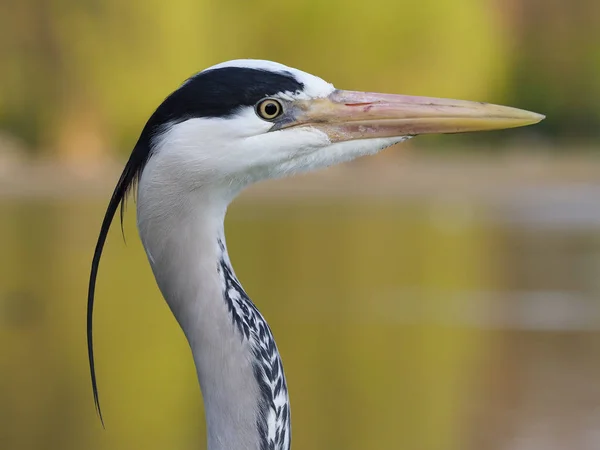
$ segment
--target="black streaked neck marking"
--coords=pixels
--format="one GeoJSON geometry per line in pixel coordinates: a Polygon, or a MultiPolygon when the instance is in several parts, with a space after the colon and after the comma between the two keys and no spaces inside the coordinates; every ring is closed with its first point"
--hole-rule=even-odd
{"type": "Polygon", "coordinates": [[[232,270],[223,240],[219,239],[220,256],[217,269],[222,281],[223,296],[231,316],[232,324],[237,330],[242,340],[249,342],[253,353],[253,372],[260,390],[260,398],[258,408],[257,428],[260,441],[260,450],[289,450],[291,445],[291,421],[289,399],[286,382],[281,359],[271,331],[266,321],[245,292],[232,270]]]}

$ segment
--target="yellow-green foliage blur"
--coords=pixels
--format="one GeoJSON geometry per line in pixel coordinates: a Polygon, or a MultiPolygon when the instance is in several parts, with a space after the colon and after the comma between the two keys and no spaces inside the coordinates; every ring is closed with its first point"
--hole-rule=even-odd
{"type": "Polygon", "coordinates": [[[186,77],[214,63],[235,58],[267,58],[312,72],[343,88],[460,98],[505,103],[547,114],[548,120],[529,133],[550,137],[559,136],[580,141],[600,137],[600,2],[593,0],[562,1],[534,0],[386,0],[351,2],[343,0],[274,1],[157,0],[135,1],[106,0],[0,0],[0,130],[24,140],[31,152],[75,154],[116,151],[127,152],[153,108],[186,77]]]}

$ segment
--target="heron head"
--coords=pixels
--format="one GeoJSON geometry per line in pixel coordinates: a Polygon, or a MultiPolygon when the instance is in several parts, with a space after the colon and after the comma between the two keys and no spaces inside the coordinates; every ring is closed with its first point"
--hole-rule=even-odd
{"type": "MultiPolygon", "coordinates": [[[[337,90],[329,83],[313,75],[269,61],[237,60],[213,66],[191,77],[162,102],[147,122],[114,190],[105,214],[94,253],[88,291],[88,349],[95,403],[100,414],[95,373],[92,340],[92,324],[95,284],[102,251],[114,216],[120,204],[122,214],[128,190],[139,180],[138,228],[154,270],[157,266],[153,254],[161,261],[160,289],[177,284],[177,295],[171,297],[170,305],[175,312],[186,289],[193,289],[196,277],[188,277],[172,261],[184,258],[182,248],[193,242],[205,244],[196,217],[212,225],[204,228],[214,231],[221,227],[227,204],[240,189],[256,181],[316,169],[370,154],[419,134],[463,132],[507,128],[532,124],[544,119],[542,115],[511,108],[472,102],[337,90]]],[[[213,235],[207,237],[217,247],[219,240],[213,235]]],[[[216,276],[216,264],[206,271],[216,276]]],[[[187,269],[194,265],[190,261],[184,260],[187,269]]]]}
{"type": "Polygon", "coordinates": [[[234,60],[211,67],[191,77],[162,103],[148,121],[132,156],[137,153],[132,169],[138,177],[146,165],[150,171],[159,171],[163,182],[165,177],[185,189],[194,189],[200,186],[221,185],[239,189],[255,181],[316,169],[370,154],[419,134],[452,133],[508,128],[532,124],[544,119],[541,115],[517,109],[476,102],[338,90],[331,84],[311,74],[273,62],[256,60],[234,60]]]}

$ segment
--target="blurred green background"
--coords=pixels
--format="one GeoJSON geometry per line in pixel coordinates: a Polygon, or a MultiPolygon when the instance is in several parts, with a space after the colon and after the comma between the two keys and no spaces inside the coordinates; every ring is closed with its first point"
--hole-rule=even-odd
{"type": "Polygon", "coordinates": [[[136,233],[133,207],[125,218],[126,246],[117,227],[111,232],[99,276],[95,328],[100,394],[107,426],[103,432],[94,410],[88,373],[85,334],[85,302],[90,260],[105,206],[125,158],[153,109],[188,76],[216,62],[237,58],[268,58],[318,75],[340,88],[491,101],[547,114],[544,123],[523,129],[470,135],[419,138],[371,158],[311,175],[261,184],[232,204],[226,225],[230,253],[240,279],[273,328],[286,369],[292,403],[293,449],[527,450],[597,450],[600,446],[600,95],[600,1],[506,0],[238,1],[0,0],[0,449],[205,449],[203,408],[187,343],[156,287],[136,233]]]}

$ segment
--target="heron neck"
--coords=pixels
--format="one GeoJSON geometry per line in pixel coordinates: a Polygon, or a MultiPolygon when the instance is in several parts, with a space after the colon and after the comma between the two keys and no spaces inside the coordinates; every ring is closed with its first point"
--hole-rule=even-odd
{"type": "Polygon", "coordinates": [[[165,210],[157,212],[156,207],[150,208],[146,196],[140,194],[138,204],[138,228],[157,282],[171,310],[185,333],[192,351],[203,396],[207,423],[208,450],[290,450],[290,419],[288,394],[280,357],[268,324],[246,294],[232,269],[225,242],[223,222],[228,202],[215,199],[195,191],[194,197],[163,203],[165,210]]]}

